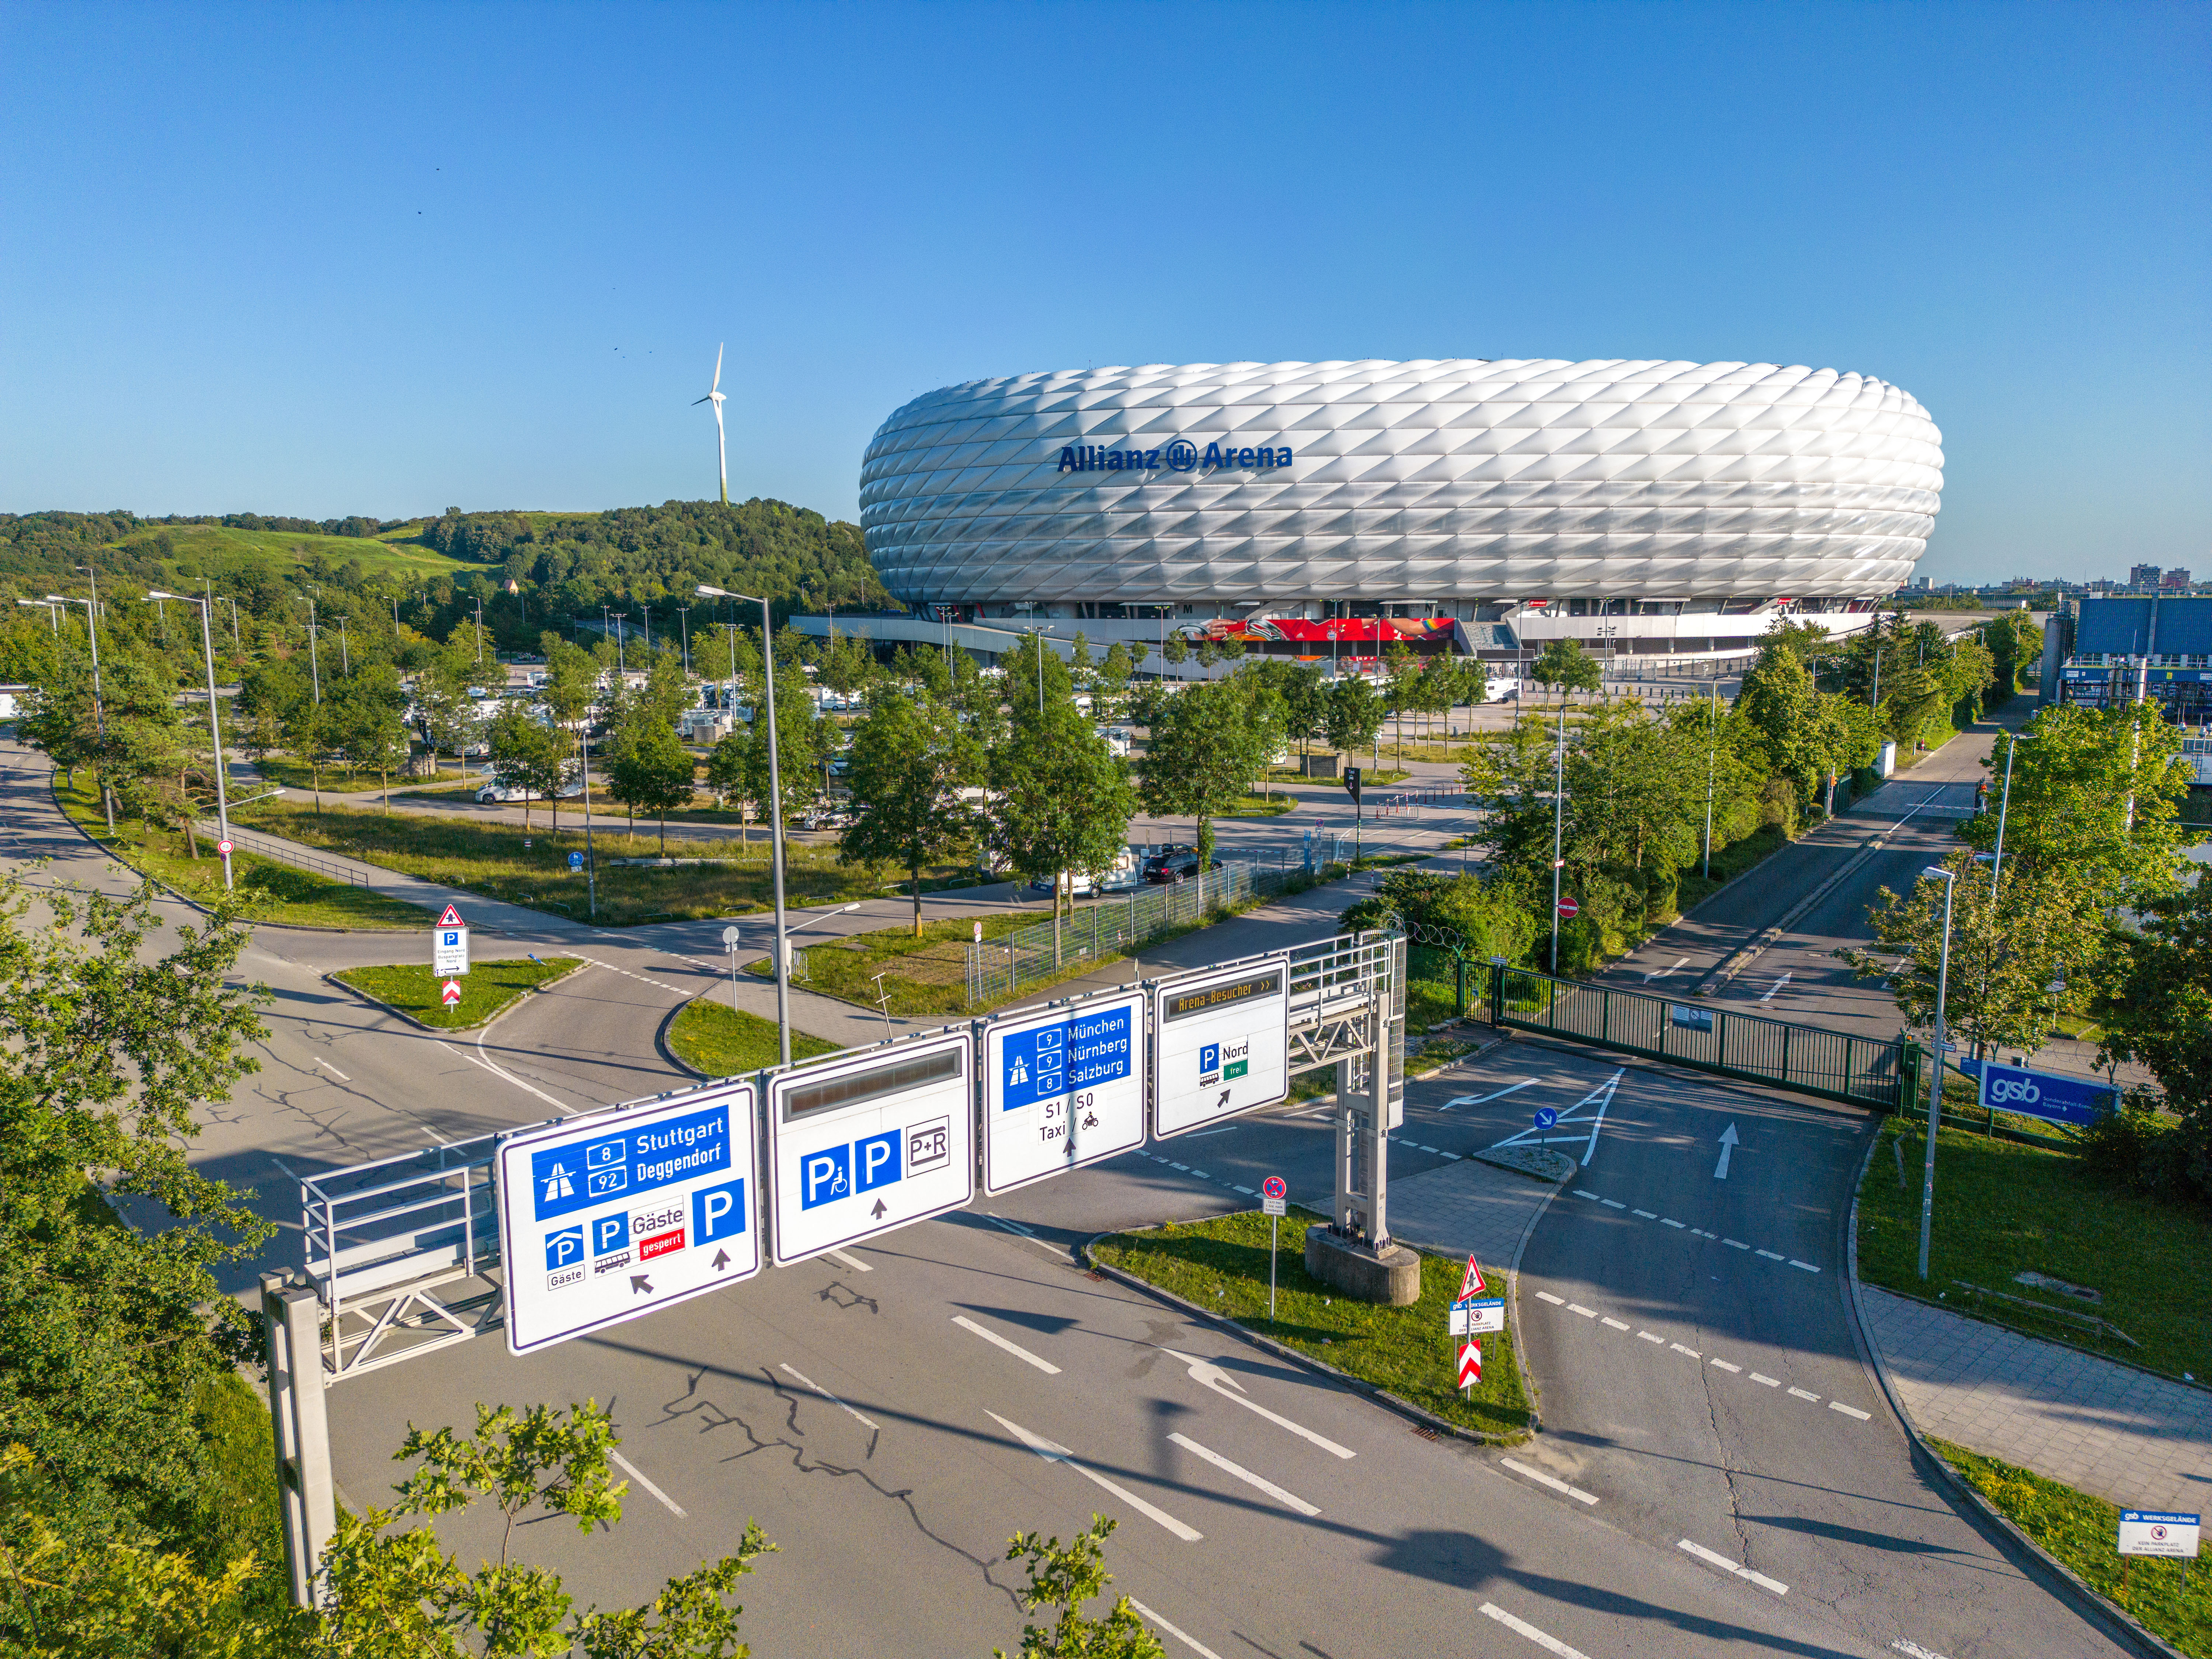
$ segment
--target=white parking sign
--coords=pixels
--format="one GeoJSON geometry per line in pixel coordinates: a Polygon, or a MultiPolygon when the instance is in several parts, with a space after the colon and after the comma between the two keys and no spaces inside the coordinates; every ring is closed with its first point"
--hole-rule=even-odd
{"type": "Polygon", "coordinates": [[[985,1028],[983,1123],[984,1190],[991,1195],[1130,1150],[1144,1143],[1145,1006],[1141,991],[1096,996],[1051,1009],[994,1019],[985,1028]]]}
{"type": "Polygon", "coordinates": [[[1168,981],[1155,988],[1152,1095],[1155,1136],[1164,1139],[1288,1097],[1288,965],[1286,958],[1279,956],[1168,981]]]}
{"type": "Polygon", "coordinates": [[[518,1356],[736,1283],[758,1272],[755,1086],[745,1082],[713,1085],[638,1107],[617,1109],[507,1136],[496,1153],[507,1346],[518,1356]]]}
{"type": "Polygon", "coordinates": [[[769,1079],[775,1261],[785,1265],[963,1206],[974,1194],[972,1042],[963,1033],[889,1043],[843,1059],[775,1075],[769,1079]]]}

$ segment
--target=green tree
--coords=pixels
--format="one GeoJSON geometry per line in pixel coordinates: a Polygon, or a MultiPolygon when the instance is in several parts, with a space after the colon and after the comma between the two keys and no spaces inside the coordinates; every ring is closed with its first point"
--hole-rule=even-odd
{"type": "Polygon", "coordinates": [[[80,662],[73,653],[63,653],[52,673],[31,684],[27,708],[17,716],[16,734],[24,742],[46,754],[53,765],[64,772],[72,788],[79,768],[100,765],[104,750],[88,660],[80,662]]]}
{"type": "MultiPolygon", "coordinates": [[[[776,691],[777,763],[783,791],[782,805],[787,818],[801,809],[801,803],[812,794],[812,784],[802,781],[817,778],[826,757],[823,725],[815,713],[805,677],[779,657],[776,691]]],[[[763,702],[755,701],[746,749],[745,790],[766,813],[771,793],[768,722],[763,702]]]]}
{"type": "Polygon", "coordinates": [[[1982,645],[1990,652],[1996,702],[2020,690],[2021,676],[2035,672],[2043,650],[2043,633],[2026,607],[2004,611],[1978,629],[1982,645]]]}
{"type": "MultiPolygon", "coordinates": [[[[256,1332],[240,1304],[219,1291],[214,1273],[251,1259],[275,1230],[194,1166],[195,1104],[223,1099],[258,1063],[244,1049],[265,1036],[253,1010],[266,991],[231,988],[249,934],[221,913],[203,927],[163,923],[150,886],[122,898],[27,887],[13,875],[0,880],[0,1448],[21,1447],[0,1480],[0,1548],[16,1558],[58,1536],[76,1564],[106,1563],[121,1548],[149,1572],[164,1540],[203,1575],[229,1571],[217,1545],[235,1532],[219,1500],[199,1410],[202,1395],[257,1350],[256,1332]],[[118,1225],[109,1198],[131,1200],[154,1225],[118,1225]]],[[[70,1588],[33,1573],[0,1573],[0,1650],[36,1653],[58,1625],[78,1618],[70,1588]]]]}
{"type": "MultiPolygon", "coordinates": [[[[720,739],[708,755],[705,776],[708,786],[726,804],[733,798],[749,799],[750,739],[746,733],[732,731],[720,739]]],[[[749,842],[749,827],[741,820],[741,845],[749,842]]]]}
{"type": "Polygon", "coordinates": [[[1255,718],[1253,678],[1240,672],[1222,680],[1188,684],[1155,713],[1141,769],[1140,799],[1152,816],[1191,816],[1195,821],[1201,883],[1211,864],[1213,842],[1212,820],[1250,789],[1262,771],[1278,738],[1262,719],[1255,718]]]}
{"type": "Polygon", "coordinates": [[[1341,754],[1352,754],[1376,739],[1388,711],[1382,701],[1363,676],[1341,676],[1328,683],[1322,729],[1329,746],[1341,754]]]}
{"type": "Polygon", "coordinates": [[[1025,710],[1016,714],[1010,736],[990,757],[990,776],[996,796],[988,842],[1019,877],[1053,883],[1055,963],[1060,961],[1062,896],[1072,872],[1100,876],[1111,868],[1125,845],[1128,822],[1138,803],[1125,763],[1110,752],[1102,735],[1069,704],[1049,704],[1042,715],[1025,710]]]}
{"type": "Polygon", "coordinates": [[[854,732],[849,779],[854,819],[840,837],[841,863],[888,862],[908,872],[912,884],[915,934],[922,933],[921,886],[924,869],[964,847],[974,830],[960,792],[982,775],[982,752],[951,709],[941,704],[917,702],[895,690],[880,693],[854,732]]]}
{"type": "Polygon", "coordinates": [[[332,708],[337,750],[349,767],[376,772],[385,793],[385,812],[390,812],[389,774],[405,769],[411,754],[409,734],[396,709],[375,697],[348,697],[332,708]]]}
{"type": "Polygon", "coordinates": [[[690,805],[695,786],[696,761],[690,751],[681,744],[672,726],[650,717],[617,748],[607,782],[608,792],[632,811],[656,817],[659,824],[659,851],[665,856],[665,816],[669,811],[690,805]]]}
{"type": "Polygon", "coordinates": [[[524,791],[525,828],[528,827],[532,799],[543,798],[552,803],[554,833],[557,834],[557,796],[569,777],[568,744],[565,735],[538,719],[520,702],[507,702],[488,726],[490,769],[495,781],[503,789],[524,791]]]}
{"type": "Polygon", "coordinates": [[[2164,1091],[2166,1106],[2179,1116],[2177,1143],[2179,1174],[2200,1197],[2212,1197],[2212,881],[2200,878],[2191,888],[2154,901],[2142,917],[2140,933],[2126,939],[2121,949],[2121,969],[2106,1024],[2099,1063],[2136,1062],[2148,1067],[2164,1091]]]}
{"type": "MultiPolygon", "coordinates": [[[[1047,1606],[1059,1608],[1059,1616],[1049,1629],[1025,1625],[1016,1659],[1164,1659],[1165,1649],[1140,1619],[1127,1595],[1119,1595],[1104,1619],[1093,1619],[1083,1611],[1087,1603],[1104,1594],[1113,1580],[1104,1569],[1103,1543],[1118,1525],[1114,1519],[1094,1513],[1091,1526],[1064,1547],[1056,1535],[1048,1540],[1035,1533],[1019,1533],[1011,1540],[1006,1559],[1026,1561],[1030,1583],[1018,1596],[1025,1613],[1047,1606]]],[[[994,1649],[994,1659],[1009,1659],[1003,1650],[994,1649]]]]}
{"type": "Polygon", "coordinates": [[[1577,639],[1564,636],[1548,641],[1528,671],[1528,677],[1560,696],[1570,690],[1595,691],[1602,686],[1602,670],[1598,661],[1588,653],[1577,639]]]}
{"type": "Polygon", "coordinates": [[[512,1558],[516,1528],[532,1510],[571,1517],[584,1534],[619,1522],[623,1486],[611,1480],[611,1459],[618,1441],[609,1413],[592,1401],[568,1409],[477,1406],[475,1436],[411,1428],[395,1458],[420,1460],[392,1506],[341,1515],[337,1534],[323,1558],[331,1602],[319,1616],[314,1651],[337,1659],[461,1659],[468,1654],[555,1656],[577,1650],[595,1659],[742,1659],[750,1650],[737,1639],[740,1607],[728,1599],[759,1557],[775,1549],[750,1520],[735,1552],[669,1583],[651,1604],[632,1610],[575,1613],[559,1573],[512,1558]],[[394,1528],[398,1522],[454,1514],[488,1499],[502,1517],[499,1556],[469,1574],[445,1551],[430,1525],[394,1528]]]}

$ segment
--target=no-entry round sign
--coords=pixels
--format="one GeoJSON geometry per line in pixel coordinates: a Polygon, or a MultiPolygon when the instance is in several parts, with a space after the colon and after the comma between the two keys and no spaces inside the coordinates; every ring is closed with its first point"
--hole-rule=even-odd
{"type": "Polygon", "coordinates": [[[1579,902],[1571,896],[1559,899],[1557,908],[1559,915],[1564,918],[1571,919],[1579,913],[1579,902]]]}
{"type": "Polygon", "coordinates": [[[216,849],[219,854],[224,857],[228,857],[233,850],[233,843],[228,839],[219,841],[216,844],[216,849]]]}
{"type": "Polygon", "coordinates": [[[1270,1199],[1283,1199],[1286,1194],[1286,1183],[1281,1176],[1271,1176],[1263,1180],[1262,1194],[1270,1199]]]}

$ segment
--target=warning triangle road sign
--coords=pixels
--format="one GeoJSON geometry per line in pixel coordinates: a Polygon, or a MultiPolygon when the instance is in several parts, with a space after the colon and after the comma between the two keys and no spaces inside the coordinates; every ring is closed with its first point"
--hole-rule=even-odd
{"type": "Polygon", "coordinates": [[[441,927],[460,927],[465,925],[456,907],[449,903],[445,908],[439,920],[438,926],[441,927]]]}
{"type": "Polygon", "coordinates": [[[1470,1254],[1457,1299],[1463,1300],[1470,1297],[1486,1294],[1486,1285],[1474,1255],[1470,1254]]]}
{"type": "Polygon", "coordinates": [[[1480,1381],[1481,1357],[1479,1341],[1470,1341],[1462,1346],[1459,1353],[1457,1387],[1462,1389],[1478,1386],[1480,1381]]]}

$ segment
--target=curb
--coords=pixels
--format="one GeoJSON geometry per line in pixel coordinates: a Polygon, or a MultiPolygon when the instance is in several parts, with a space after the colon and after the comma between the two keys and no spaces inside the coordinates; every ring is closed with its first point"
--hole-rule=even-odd
{"type": "Polygon", "coordinates": [[[1883,848],[1889,836],[1907,820],[1899,820],[1897,824],[1874,836],[1850,854],[1844,863],[1776,921],[1734,950],[1692,986],[1687,994],[1692,997],[1709,997],[1750,964],[1762,952],[1780,939],[1801,916],[1883,848]]]}
{"type": "MultiPolygon", "coordinates": [[[[1532,1399],[1530,1426],[1526,1436],[1516,1437],[1498,1437],[1464,1428],[1334,1366],[1258,1334],[1224,1316],[1202,1307],[1095,1257],[1092,1248],[1098,1241],[1118,1233],[1141,1233],[1154,1231],[1163,1223],[1121,1229],[1094,1235],[1081,1246],[1080,1257],[1085,1267],[1182,1310],[1247,1343],[1263,1349],[1297,1365],[1328,1377],[1424,1428],[1478,1446],[1517,1446],[1537,1433],[1532,1399]]],[[[1516,1364],[1518,1358],[1518,1334],[1516,1330],[1516,1364]]]]}
{"type": "Polygon", "coordinates": [[[656,1049],[664,1059],[683,1073],[701,1080],[712,1082],[720,1080],[685,1061],[673,1048],[669,1034],[676,1019],[699,999],[696,996],[676,1004],[670,1009],[656,1027],[654,1040],[656,1049]]]}
{"type": "Polygon", "coordinates": [[[2011,1540],[2046,1571],[2051,1589],[2107,1635],[2154,1659],[2187,1659],[2183,1651],[2156,1635],[2096,1591],[2004,1515],[1930,1446],[1896,1391],[1883,1358],[1866,1331],[1856,1262],[1858,1193],[1881,1137],[1872,1134],[1854,1185],[1848,1220],[1845,1253],[1848,1318],[1856,1346],[1911,1446],[1914,1465],[1925,1479],[1931,1469],[1937,1481],[1958,1499],[1962,1499],[1979,1518],[2002,1535],[1995,1541],[2011,1540]]]}
{"type": "Polygon", "coordinates": [[[432,1026],[337,977],[340,973],[349,969],[331,970],[322,975],[322,980],[367,1005],[436,1036],[487,1029],[527,1003],[532,998],[594,965],[587,961],[579,961],[575,966],[526,989],[484,1019],[466,1025],[432,1026]]]}

